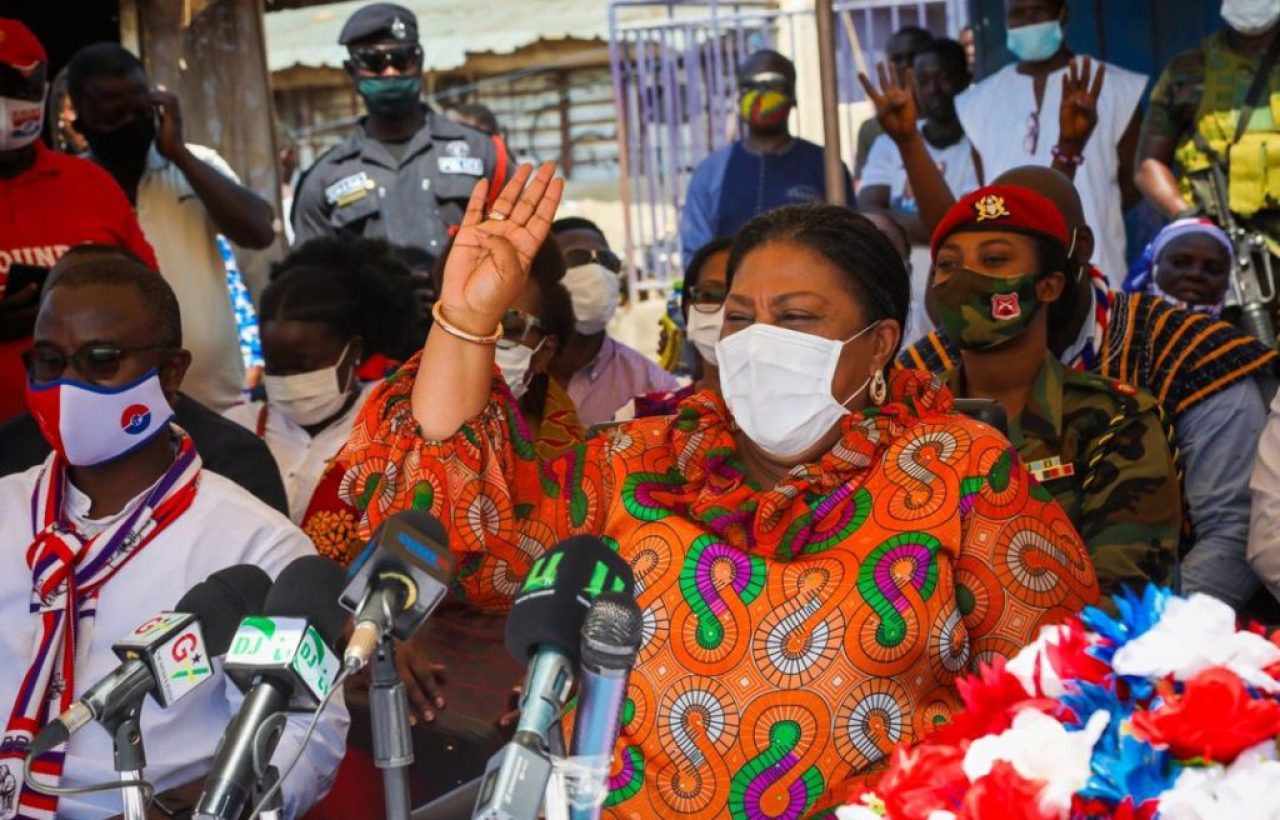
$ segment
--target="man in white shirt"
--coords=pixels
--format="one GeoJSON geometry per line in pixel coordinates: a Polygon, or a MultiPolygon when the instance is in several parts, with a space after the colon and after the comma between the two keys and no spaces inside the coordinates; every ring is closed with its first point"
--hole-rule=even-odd
{"type": "Polygon", "coordinates": [[[78,51],[68,66],[68,91],[77,114],[76,127],[88,141],[91,157],[114,176],[135,206],[144,233],[155,250],[161,272],[178,295],[187,346],[194,356],[184,391],[219,413],[237,402],[244,384],[244,368],[225,267],[216,239],[219,232],[241,247],[262,249],[274,242],[273,211],[267,201],[240,183],[233,171],[213,149],[184,142],[178,97],[158,85],[153,90],[139,60],[118,44],[98,43],[78,51]]]}
{"type": "Polygon", "coordinates": [[[1133,167],[1140,123],[1138,105],[1147,80],[1146,76],[1086,57],[1078,62],[1062,38],[1068,11],[1066,0],[1005,0],[1007,44],[1019,61],[1007,66],[958,96],[955,103],[959,119],[980,157],[986,179],[992,179],[1013,168],[1028,165],[1052,166],[1074,180],[1084,204],[1086,222],[1097,229],[1097,264],[1117,287],[1126,272],[1123,209],[1137,203],[1139,194],[1133,182],[1133,167]]]}
{"type": "MultiPolygon", "coordinates": [[[[960,197],[983,184],[975,153],[957,117],[954,100],[971,82],[963,45],[948,39],[937,39],[920,49],[914,59],[914,94],[924,118],[917,123],[927,151],[955,196],[960,197]]],[[[909,346],[931,328],[924,307],[924,296],[931,262],[928,245],[930,236],[920,220],[919,208],[909,182],[900,151],[891,138],[882,132],[871,148],[858,195],[858,208],[863,211],[886,210],[905,229],[913,244],[908,267],[912,278],[912,308],[902,343],[909,346]]]]}
{"type": "MultiPolygon", "coordinates": [[[[221,568],[253,563],[273,575],[297,557],[315,552],[308,540],[282,516],[218,474],[203,471],[190,437],[172,423],[172,406],[191,356],[182,348],[179,310],[174,294],[162,278],[130,259],[109,258],[69,269],[48,284],[35,325],[34,348],[27,359],[30,407],[54,452],[42,466],[0,479],[0,620],[0,723],[4,724],[0,769],[21,784],[24,750],[41,727],[119,663],[110,646],[154,613],[171,608],[187,590],[221,568]]],[[[147,699],[140,716],[148,762],[144,777],[162,791],[194,803],[223,730],[239,708],[240,695],[220,671],[166,711],[147,699]]],[[[338,693],[284,786],[285,813],[292,817],[304,812],[328,790],[344,751],[347,715],[338,693]]],[[[41,758],[39,781],[69,787],[115,780],[111,740],[99,726],[79,731],[64,749],[41,758]]],[[[101,818],[121,812],[121,797],[115,790],[57,799],[21,787],[0,804],[2,816],[101,818]]],[[[307,715],[291,716],[273,760],[282,768],[300,747],[307,715]]]]}

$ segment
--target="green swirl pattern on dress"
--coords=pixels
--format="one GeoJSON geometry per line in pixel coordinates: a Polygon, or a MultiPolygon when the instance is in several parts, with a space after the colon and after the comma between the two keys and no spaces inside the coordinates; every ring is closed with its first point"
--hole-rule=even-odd
{"type": "Polygon", "coordinates": [[[731,782],[728,808],[734,820],[756,820],[763,817],[772,817],[796,820],[802,816],[806,808],[814,803],[824,790],[825,784],[820,771],[812,765],[792,783],[788,790],[790,800],[780,814],[772,805],[767,810],[762,804],[765,792],[799,764],[799,759],[794,753],[802,738],[801,727],[795,720],[782,720],[769,728],[769,746],[762,753],[748,761],[734,776],[731,782]]]}
{"type": "Polygon", "coordinates": [[[938,566],[935,558],[942,543],[935,536],[920,532],[910,532],[897,535],[877,547],[863,562],[859,570],[858,587],[863,597],[879,617],[881,622],[875,633],[876,640],[883,646],[890,648],[898,646],[907,635],[907,624],[904,615],[909,608],[909,602],[899,587],[894,571],[896,563],[905,562],[910,569],[906,582],[916,589],[922,599],[928,599],[933,593],[937,584],[938,566]]]}
{"type": "Polygon", "coordinates": [[[644,472],[632,474],[626,478],[622,490],[622,501],[627,512],[636,520],[650,523],[659,521],[671,515],[672,511],[653,498],[653,491],[679,487],[684,484],[684,478],[678,470],[671,468],[665,474],[644,472]]]}
{"type": "Polygon", "coordinates": [[[697,641],[704,650],[713,650],[719,647],[724,637],[724,628],[719,618],[729,610],[721,590],[716,584],[715,565],[723,561],[731,566],[732,576],[724,588],[731,589],[745,606],[749,604],[763,591],[767,567],[763,559],[726,545],[711,535],[704,534],[695,539],[684,561],[679,578],[681,592],[697,619],[697,641]]]}

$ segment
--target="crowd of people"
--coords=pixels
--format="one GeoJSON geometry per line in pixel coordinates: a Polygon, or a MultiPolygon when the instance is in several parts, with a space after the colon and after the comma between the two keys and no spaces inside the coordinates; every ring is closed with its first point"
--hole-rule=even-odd
{"type": "MultiPolygon", "coordinates": [[[[1141,112],[1147,77],[1070,50],[1064,39],[1068,0],[1005,0],[1011,65],[976,81],[972,47],[911,26],[892,37],[875,79],[860,77],[877,115],[859,133],[859,162],[846,180],[848,207],[827,205],[822,148],[790,133],[797,75],[790,59],[770,49],[751,54],[738,70],[741,137],[694,167],[678,227],[685,268],[674,326],[686,353],[673,373],[611,332],[628,265],[595,222],[558,213],[564,188],[552,165],[516,165],[490,112],[473,104],[443,115],[422,102],[423,43],[412,11],[383,2],[356,9],[341,31],[348,74],[368,113],[346,138],[291,181],[290,246],[254,300],[262,374],[247,374],[222,244],[261,250],[278,241],[276,214],[211,148],[185,142],[180,100],[116,43],[84,47],[54,84],[43,44],[19,21],[0,17],[0,618],[0,817],[108,817],[121,811],[115,793],[50,793],[24,785],[21,766],[35,734],[116,663],[112,642],[218,569],[249,562],[274,575],[295,556],[317,553],[349,566],[380,524],[401,510],[426,510],[443,522],[459,569],[449,598],[395,656],[418,732],[448,722],[498,739],[512,730],[511,693],[522,671],[502,650],[503,616],[538,556],[571,535],[595,534],[631,564],[646,625],[613,763],[607,811],[628,817],[816,817],[858,797],[897,744],[920,738],[959,707],[956,677],[1029,644],[1042,626],[1147,582],[1217,597],[1245,617],[1280,626],[1280,404],[1276,350],[1256,334],[1238,278],[1244,233],[1280,248],[1280,6],[1224,0],[1226,28],[1168,66],[1141,112]],[[1168,221],[1129,267],[1123,212],[1143,197],[1168,221]]],[[[287,816],[381,816],[367,752],[345,742],[351,716],[340,692],[307,740],[304,715],[289,716],[277,757],[302,756],[282,788],[287,816]]],[[[223,678],[171,709],[143,708],[155,816],[177,816],[198,797],[219,736],[240,705],[235,688],[223,678]]],[[[42,783],[69,788],[114,779],[110,738],[86,730],[37,762],[42,783]]],[[[353,705],[368,679],[347,683],[353,705]]]]}

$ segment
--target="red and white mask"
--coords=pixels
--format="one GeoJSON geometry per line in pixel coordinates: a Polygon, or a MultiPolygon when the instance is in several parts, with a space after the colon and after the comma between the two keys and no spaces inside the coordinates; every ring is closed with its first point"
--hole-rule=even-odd
{"type": "Polygon", "coordinates": [[[38,384],[28,382],[27,393],[28,405],[46,440],[71,465],[81,467],[98,466],[118,459],[140,448],[167,430],[174,413],[161,387],[158,371],[152,370],[135,382],[119,387],[104,387],[81,381],[64,379],[38,384]]]}

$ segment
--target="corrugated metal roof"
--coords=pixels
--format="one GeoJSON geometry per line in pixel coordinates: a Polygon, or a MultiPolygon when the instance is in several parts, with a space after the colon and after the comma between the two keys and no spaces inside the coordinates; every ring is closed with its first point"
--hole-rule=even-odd
{"type": "MultiPolygon", "coordinates": [[[[509,53],[540,39],[587,38],[606,38],[608,33],[607,4],[605,0],[409,0],[398,1],[417,14],[427,70],[447,70],[465,63],[467,52],[509,53]]],[[[337,44],[338,34],[349,15],[371,0],[353,1],[271,12],[265,16],[268,65],[272,72],[298,65],[340,67],[347,56],[346,49],[337,44]]]]}

